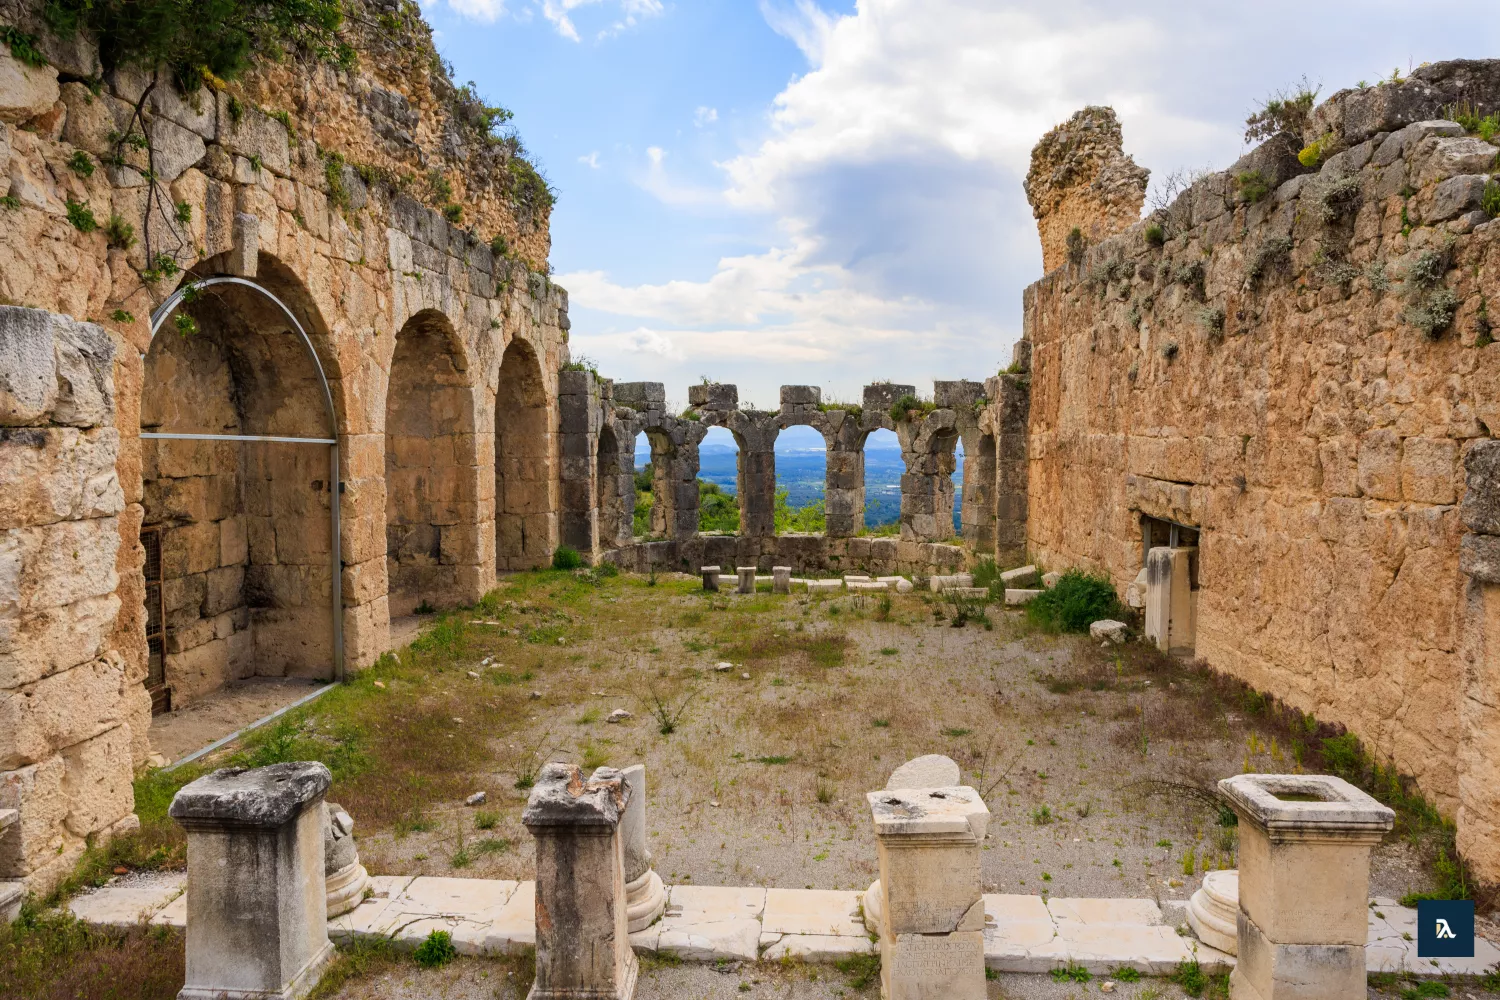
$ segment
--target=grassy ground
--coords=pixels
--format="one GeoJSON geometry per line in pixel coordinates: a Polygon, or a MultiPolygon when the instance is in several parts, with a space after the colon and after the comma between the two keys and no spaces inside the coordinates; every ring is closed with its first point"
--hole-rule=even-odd
{"type": "MultiPolygon", "coordinates": [[[[530,839],[518,821],[530,781],[545,760],[647,765],[649,819],[657,868],[669,882],[864,889],[877,873],[865,792],[882,787],[892,769],[920,753],[946,753],[960,763],[965,781],[983,791],[994,816],[980,867],[986,891],[1185,899],[1208,869],[1234,866],[1238,838],[1210,794],[1214,780],[1240,771],[1340,770],[1396,805],[1399,829],[1374,855],[1371,891],[1383,895],[1453,891],[1462,874],[1448,859],[1452,829],[1361,752],[1357,742],[1210,672],[1159,656],[1140,644],[1105,649],[1079,636],[1047,633],[1017,613],[990,607],[987,623],[955,605],[919,593],[890,600],[703,594],[696,579],[547,572],[511,576],[477,607],[435,617],[415,642],[209,762],[136,782],[142,831],[91,853],[58,898],[123,869],[182,866],[184,842],[165,809],[176,789],[208,767],[319,758],[335,773],[331,796],[354,815],[361,858],[372,872],[527,878],[533,873],[530,839]],[[471,809],[462,800],[482,789],[489,801],[471,809]],[[605,721],[617,707],[632,713],[623,723],[605,721]]],[[[0,976],[32,968],[24,996],[170,997],[180,980],[180,941],[135,931],[118,939],[63,930],[45,921],[0,943],[0,976]],[[85,975],[91,963],[120,967],[110,994],[81,991],[46,973],[55,946],[85,975]],[[167,961],[137,961],[160,951],[175,955],[176,969],[167,961]]],[[[339,995],[417,996],[403,984],[423,981],[408,958],[357,955],[339,995]]],[[[851,988],[824,969],[752,986],[752,994],[820,996],[851,988]]],[[[712,995],[730,977],[687,967],[656,972],[683,995],[712,995]]],[[[494,963],[469,963],[475,980],[497,996],[494,963]]],[[[1097,986],[1049,982],[1061,997],[1097,986]]]]}

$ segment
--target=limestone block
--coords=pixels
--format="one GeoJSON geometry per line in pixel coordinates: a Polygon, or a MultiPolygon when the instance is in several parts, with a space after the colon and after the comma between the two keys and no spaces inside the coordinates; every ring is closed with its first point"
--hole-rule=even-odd
{"type": "MultiPolygon", "coordinates": [[[[5,602],[0,599],[0,689],[7,689],[30,683],[57,671],[72,668],[78,657],[92,658],[104,653],[121,607],[120,598],[112,592],[63,605],[24,610],[4,606],[5,602]]],[[[0,590],[5,586],[4,574],[6,567],[5,544],[0,540],[0,590]]]]}
{"type": "Polygon", "coordinates": [[[1364,494],[1379,499],[1400,500],[1401,472],[1401,441],[1394,431],[1389,429],[1377,429],[1365,433],[1360,440],[1357,463],[1357,480],[1359,488],[1364,494]]]}
{"type": "Polygon", "coordinates": [[[204,158],[206,148],[202,137],[166,118],[158,116],[151,120],[154,169],[160,181],[169,184],[204,158]]]}
{"type": "Polygon", "coordinates": [[[1005,605],[1014,606],[1026,604],[1044,591],[1038,589],[1007,588],[1005,592],[1005,605]]]}
{"type": "Polygon", "coordinates": [[[44,526],[15,529],[0,535],[0,615],[41,611],[62,607],[78,601],[113,594],[119,582],[116,564],[120,541],[117,519],[112,517],[78,521],[63,521],[44,526]]]}
{"type": "Polygon", "coordinates": [[[108,136],[123,125],[112,112],[111,108],[114,98],[104,95],[95,96],[82,83],[72,82],[61,85],[60,97],[68,109],[62,135],[63,141],[97,156],[110,155],[114,150],[108,136]]]}
{"type": "Polygon", "coordinates": [[[939,997],[950,1000],[983,1000],[986,996],[983,929],[939,935],[915,934],[899,934],[892,939],[882,938],[882,997],[891,1000],[926,1000],[939,997]]]}
{"type": "Polygon", "coordinates": [[[1006,587],[1022,588],[1031,583],[1035,582],[1038,576],[1038,568],[1034,565],[1028,565],[1002,572],[1000,578],[1006,587]]]}
{"type": "Polygon", "coordinates": [[[1494,166],[1495,147],[1482,139],[1471,137],[1434,137],[1421,141],[1410,158],[1417,186],[1421,188],[1440,180],[1458,175],[1485,173],[1494,166]]]}
{"type": "Polygon", "coordinates": [[[0,50],[0,121],[11,123],[22,123],[51,109],[60,96],[57,68],[49,64],[33,68],[17,60],[7,46],[0,50]]]}
{"type": "Polygon", "coordinates": [[[62,751],[65,767],[64,788],[68,796],[69,812],[65,822],[70,833],[81,838],[108,829],[132,813],[134,806],[133,789],[132,734],[129,726],[120,725],[68,747],[62,751]]]}
{"type": "Polygon", "coordinates": [[[8,485],[0,494],[0,530],[65,520],[77,520],[118,514],[124,507],[124,494],[114,467],[119,453],[119,434],[113,427],[81,431],[73,428],[0,428],[0,481],[8,485]]]}
{"type": "Polygon", "coordinates": [[[785,566],[772,566],[772,573],[773,593],[782,594],[789,594],[791,589],[791,567],[785,566]]]}
{"type": "Polygon", "coordinates": [[[1462,502],[1462,514],[1465,525],[1470,531],[1500,536],[1500,439],[1486,439],[1474,443],[1465,455],[1466,487],[1462,502]]]}
{"type": "Polygon", "coordinates": [[[722,578],[720,574],[720,567],[716,565],[702,567],[701,571],[702,579],[702,587],[704,591],[715,592],[719,590],[722,578]]]}
{"type": "Polygon", "coordinates": [[[314,987],[333,950],[327,936],[324,864],[325,816],[322,799],[332,779],[326,767],[318,763],[290,763],[255,769],[225,768],[192,782],[177,793],[168,811],[188,833],[186,981],[179,1000],[249,1000],[253,997],[293,1000],[314,987]]]}
{"type": "Polygon", "coordinates": [[[1091,638],[1117,644],[1125,642],[1128,636],[1128,626],[1122,622],[1105,619],[1093,622],[1090,626],[1090,634],[1091,638]]]}
{"type": "Polygon", "coordinates": [[[125,663],[117,653],[111,653],[97,659],[39,680],[35,684],[0,692],[0,770],[10,770],[42,761],[58,750],[87,740],[117,726],[120,722],[118,693],[124,681],[125,663]]]}
{"type": "Polygon", "coordinates": [[[1242,909],[1238,915],[1237,963],[1231,975],[1231,995],[1236,998],[1246,995],[1245,986],[1251,990],[1248,996],[1254,1000],[1363,1000],[1368,994],[1365,949],[1363,941],[1356,945],[1317,945],[1276,943],[1267,938],[1242,909]]]}
{"type": "Polygon", "coordinates": [[[732,384],[710,383],[690,386],[688,392],[689,405],[705,410],[730,411],[738,408],[737,386],[732,384]]]}
{"type": "Polygon", "coordinates": [[[1424,503],[1451,504],[1457,500],[1455,479],[1457,471],[1458,443],[1452,439],[1411,437],[1405,440],[1402,455],[1402,494],[1406,500],[1424,503]]]}
{"type": "Polygon", "coordinates": [[[257,156],[263,168],[281,176],[290,174],[290,151],[287,130],[281,123],[247,102],[241,102],[241,113],[237,118],[229,113],[229,93],[221,91],[217,95],[217,141],[228,151],[248,158],[257,156]]]}
{"type": "Polygon", "coordinates": [[[737,578],[737,594],[753,594],[755,590],[755,566],[748,567],[740,566],[736,568],[737,578]]]}
{"type": "Polygon", "coordinates": [[[98,326],[41,310],[0,305],[0,426],[19,426],[46,422],[79,426],[100,426],[112,423],[114,411],[113,365],[116,347],[108,332],[98,326]]]}
{"type": "Polygon", "coordinates": [[[35,764],[9,771],[0,771],[0,808],[17,809],[20,818],[0,838],[0,878],[19,878],[31,875],[54,857],[65,852],[68,843],[63,824],[70,808],[64,786],[66,766],[61,755],[55,755],[35,764]]]}
{"type": "Polygon", "coordinates": [[[1500,536],[1492,535],[1465,534],[1461,539],[1459,568],[1462,572],[1477,581],[1493,584],[1500,584],[1500,536]]]}

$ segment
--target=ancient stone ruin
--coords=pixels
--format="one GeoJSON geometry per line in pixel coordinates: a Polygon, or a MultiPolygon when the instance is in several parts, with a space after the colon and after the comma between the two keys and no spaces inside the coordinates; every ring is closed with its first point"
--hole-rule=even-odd
{"type": "MultiPolygon", "coordinates": [[[[153,74],[103,68],[89,38],[59,39],[26,7],[6,14],[44,57],[35,66],[0,48],[0,642],[0,899],[56,886],[94,840],[133,826],[132,777],[148,759],[150,715],[252,674],[340,679],[389,649],[392,616],[476,602],[504,572],[547,565],[560,545],[628,570],[703,572],[705,585],[822,572],[961,580],[979,558],[1103,572],[1143,615],[1151,639],[1355,733],[1457,821],[1459,848],[1482,880],[1500,884],[1500,722],[1494,700],[1500,636],[1500,366],[1487,303],[1500,300],[1495,145],[1446,117],[1458,103],[1486,114],[1500,110],[1500,61],[1435,63],[1398,82],[1333,94],[1298,133],[1278,135],[1141,220],[1146,174],[1126,156],[1114,111],[1089,107],[1041,140],[1026,181],[1048,273],[1024,292],[1024,334],[1009,370],[977,380],[865,387],[859,404],[824,402],[819,386],[783,385],[777,410],[741,409],[735,385],[691,386],[686,412],[669,413],[663,383],[615,383],[570,361],[568,295],[548,278],[550,200],[517,150],[474,131],[469,96],[446,77],[419,18],[382,9],[384,31],[351,26],[366,57],[354,68],[303,58],[257,68],[240,83],[184,95],[153,74]],[[777,535],[774,516],[776,436],[795,424],[816,428],[827,446],[826,532],[777,535]],[[726,427],[739,446],[739,533],[699,532],[698,447],[710,427],[726,427]],[[863,536],[865,439],[878,428],[897,433],[904,463],[899,537],[863,536]],[[633,527],[637,435],[648,438],[655,502],[644,538],[633,527]],[[965,451],[960,531],[950,525],[957,444],[965,451]]],[[[978,912],[966,883],[941,922],[887,913],[893,972],[972,953],[978,912]],[[948,935],[934,959],[900,942],[905,933],[948,935]]],[[[613,875],[630,782],[603,776],[595,857],[619,890],[587,919],[619,922],[652,886],[639,853],[613,875]]],[[[939,832],[955,871],[983,822],[949,802],[939,832]]],[[[317,789],[263,827],[297,824],[294,863],[310,866],[317,789]]],[[[899,803],[871,799],[887,863],[900,851],[899,803]]],[[[309,962],[323,952],[314,921],[285,932],[309,962]]],[[[611,989],[634,976],[626,947],[610,951],[611,989]]],[[[1041,586],[1028,566],[1005,585],[1019,604],[1041,586]]],[[[216,806],[180,816],[209,838],[216,806]]],[[[336,875],[340,892],[361,878],[342,853],[336,875]]],[[[954,966],[955,991],[973,991],[971,963],[954,966]]],[[[1287,940],[1255,918],[1273,951],[1287,940]]]]}

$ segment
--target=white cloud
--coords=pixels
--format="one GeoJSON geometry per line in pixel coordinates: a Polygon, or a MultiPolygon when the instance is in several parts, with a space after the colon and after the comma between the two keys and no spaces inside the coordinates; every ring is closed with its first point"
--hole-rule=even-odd
{"type": "Polygon", "coordinates": [[[718,121],[718,112],[714,107],[700,106],[696,110],[694,116],[694,125],[700,128],[718,121]]]}
{"type": "MultiPolygon", "coordinates": [[[[450,7],[461,16],[480,22],[492,23],[506,11],[505,0],[448,0],[450,7]]],[[[437,0],[424,0],[424,8],[435,4],[437,0]]],[[[434,37],[435,42],[439,39],[436,31],[434,37]]]]}
{"type": "Polygon", "coordinates": [[[681,206],[699,206],[723,202],[722,195],[719,190],[695,185],[670,177],[665,164],[669,154],[661,146],[648,146],[646,152],[648,161],[646,170],[635,178],[636,184],[665,204],[681,206]]]}
{"type": "Polygon", "coordinates": [[[619,16],[610,27],[600,32],[600,38],[635,26],[641,18],[657,16],[665,11],[661,0],[542,0],[542,14],[563,37],[580,42],[580,36],[571,15],[576,9],[593,5],[606,4],[619,7],[619,16]]]}
{"type": "Polygon", "coordinates": [[[597,150],[591,152],[586,155],[578,157],[578,162],[586,165],[593,169],[600,169],[599,154],[597,150]]]}

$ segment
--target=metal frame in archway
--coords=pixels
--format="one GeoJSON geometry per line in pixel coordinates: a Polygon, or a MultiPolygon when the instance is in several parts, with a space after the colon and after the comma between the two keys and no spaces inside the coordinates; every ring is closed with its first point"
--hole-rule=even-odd
{"type": "Polygon", "coordinates": [[[342,593],[342,565],[340,538],[340,505],[342,490],[340,471],[337,415],[326,375],[309,336],[295,315],[276,295],[255,282],[237,276],[218,276],[185,283],[152,312],[150,337],[153,341],[163,323],[188,294],[218,285],[239,285],[260,294],[277,306],[299,336],[318,376],[326,405],[329,423],[329,436],[321,438],[280,436],[174,433],[141,433],[140,438],[151,440],[205,440],[247,443],[260,442],[326,445],[329,449],[330,470],[331,560],[331,605],[334,669],[334,681],[342,682],[345,678],[342,593]]]}

